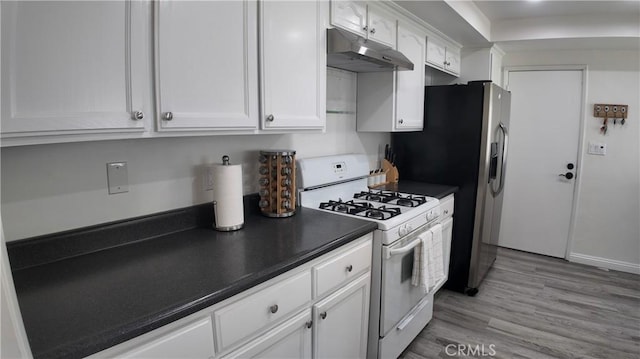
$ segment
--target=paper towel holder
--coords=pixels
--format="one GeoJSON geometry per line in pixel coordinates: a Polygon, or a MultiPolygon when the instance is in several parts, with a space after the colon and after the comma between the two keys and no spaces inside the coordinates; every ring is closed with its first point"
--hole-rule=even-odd
{"type": "MultiPolygon", "coordinates": [[[[226,226],[219,226],[218,213],[218,204],[216,200],[213,201],[214,211],[214,228],[219,231],[223,231],[225,232],[238,230],[243,228],[244,224],[244,220],[240,223],[236,225],[226,226]]],[[[229,158],[230,159],[228,155],[224,155],[222,158],[222,166],[230,166],[229,158]]]]}

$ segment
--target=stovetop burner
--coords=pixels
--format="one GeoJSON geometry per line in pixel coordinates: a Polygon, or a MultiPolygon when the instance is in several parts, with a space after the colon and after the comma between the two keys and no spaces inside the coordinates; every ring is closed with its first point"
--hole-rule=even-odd
{"type": "Polygon", "coordinates": [[[336,201],[331,200],[327,202],[321,202],[319,208],[331,211],[351,214],[357,216],[375,219],[384,220],[394,217],[401,214],[400,208],[383,205],[377,207],[370,203],[364,202],[356,202],[351,200],[344,202],[340,199],[336,201]]]}
{"type": "Polygon", "coordinates": [[[427,202],[426,196],[415,195],[389,191],[379,190],[369,190],[368,192],[364,191],[354,194],[354,198],[383,203],[406,207],[416,207],[427,202]]]}

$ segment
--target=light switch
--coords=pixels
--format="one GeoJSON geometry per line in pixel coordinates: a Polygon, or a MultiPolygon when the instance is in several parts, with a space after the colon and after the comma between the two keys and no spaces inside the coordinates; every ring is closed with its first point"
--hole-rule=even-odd
{"type": "Polygon", "coordinates": [[[107,174],[108,186],[109,194],[123,193],[128,192],[128,179],[127,162],[115,162],[113,163],[107,163],[107,174]]]}
{"type": "Polygon", "coordinates": [[[588,145],[588,152],[589,154],[598,155],[602,155],[602,156],[606,155],[606,146],[608,146],[604,143],[591,143],[591,141],[588,145]]]}

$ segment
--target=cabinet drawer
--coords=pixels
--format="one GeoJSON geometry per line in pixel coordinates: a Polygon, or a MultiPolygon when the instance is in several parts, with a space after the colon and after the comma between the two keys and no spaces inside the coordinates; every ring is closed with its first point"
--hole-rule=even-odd
{"type": "Polygon", "coordinates": [[[315,293],[316,297],[320,297],[329,291],[369,270],[371,263],[372,245],[370,239],[368,241],[337,255],[318,265],[313,267],[313,272],[315,287],[315,293]]]}
{"type": "Polygon", "coordinates": [[[451,194],[441,200],[440,204],[441,208],[441,212],[444,219],[445,218],[453,215],[454,211],[454,196],[455,195],[451,194]]]}
{"type": "Polygon", "coordinates": [[[256,332],[265,328],[270,324],[291,314],[311,301],[311,279],[310,274],[307,270],[296,275],[250,295],[214,312],[214,319],[216,327],[216,343],[219,351],[223,350],[256,332]]]}
{"type": "Polygon", "coordinates": [[[121,358],[204,358],[210,357],[214,354],[213,335],[212,323],[210,317],[206,318],[169,333],[140,346],[138,348],[117,356],[121,358]]]}

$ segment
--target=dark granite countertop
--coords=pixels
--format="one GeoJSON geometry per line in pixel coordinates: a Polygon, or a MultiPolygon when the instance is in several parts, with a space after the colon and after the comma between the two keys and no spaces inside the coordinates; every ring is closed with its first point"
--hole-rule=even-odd
{"type": "MultiPolygon", "coordinates": [[[[8,245],[18,299],[32,352],[36,358],[78,358],[97,352],[196,312],[263,282],[343,245],[375,229],[376,223],[299,207],[295,216],[287,218],[268,218],[252,211],[245,214],[245,227],[235,232],[218,232],[207,226],[202,225],[166,233],[154,233],[152,238],[140,240],[128,240],[111,247],[43,263],[27,263],[26,257],[38,244],[47,251],[63,246],[64,239],[78,234],[74,232],[62,235],[63,242],[58,241],[52,244],[51,238],[41,238],[23,243],[12,242],[8,245]]],[[[105,230],[121,234],[129,232],[120,224],[112,224],[105,230]]],[[[104,233],[99,226],[88,229],[90,235],[99,236],[104,233]]]]}
{"type": "Polygon", "coordinates": [[[401,180],[395,184],[389,184],[384,187],[386,190],[397,191],[406,193],[424,195],[441,199],[450,194],[457,192],[459,188],[456,186],[437,184],[419,182],[413,181],[401,180]]]}

